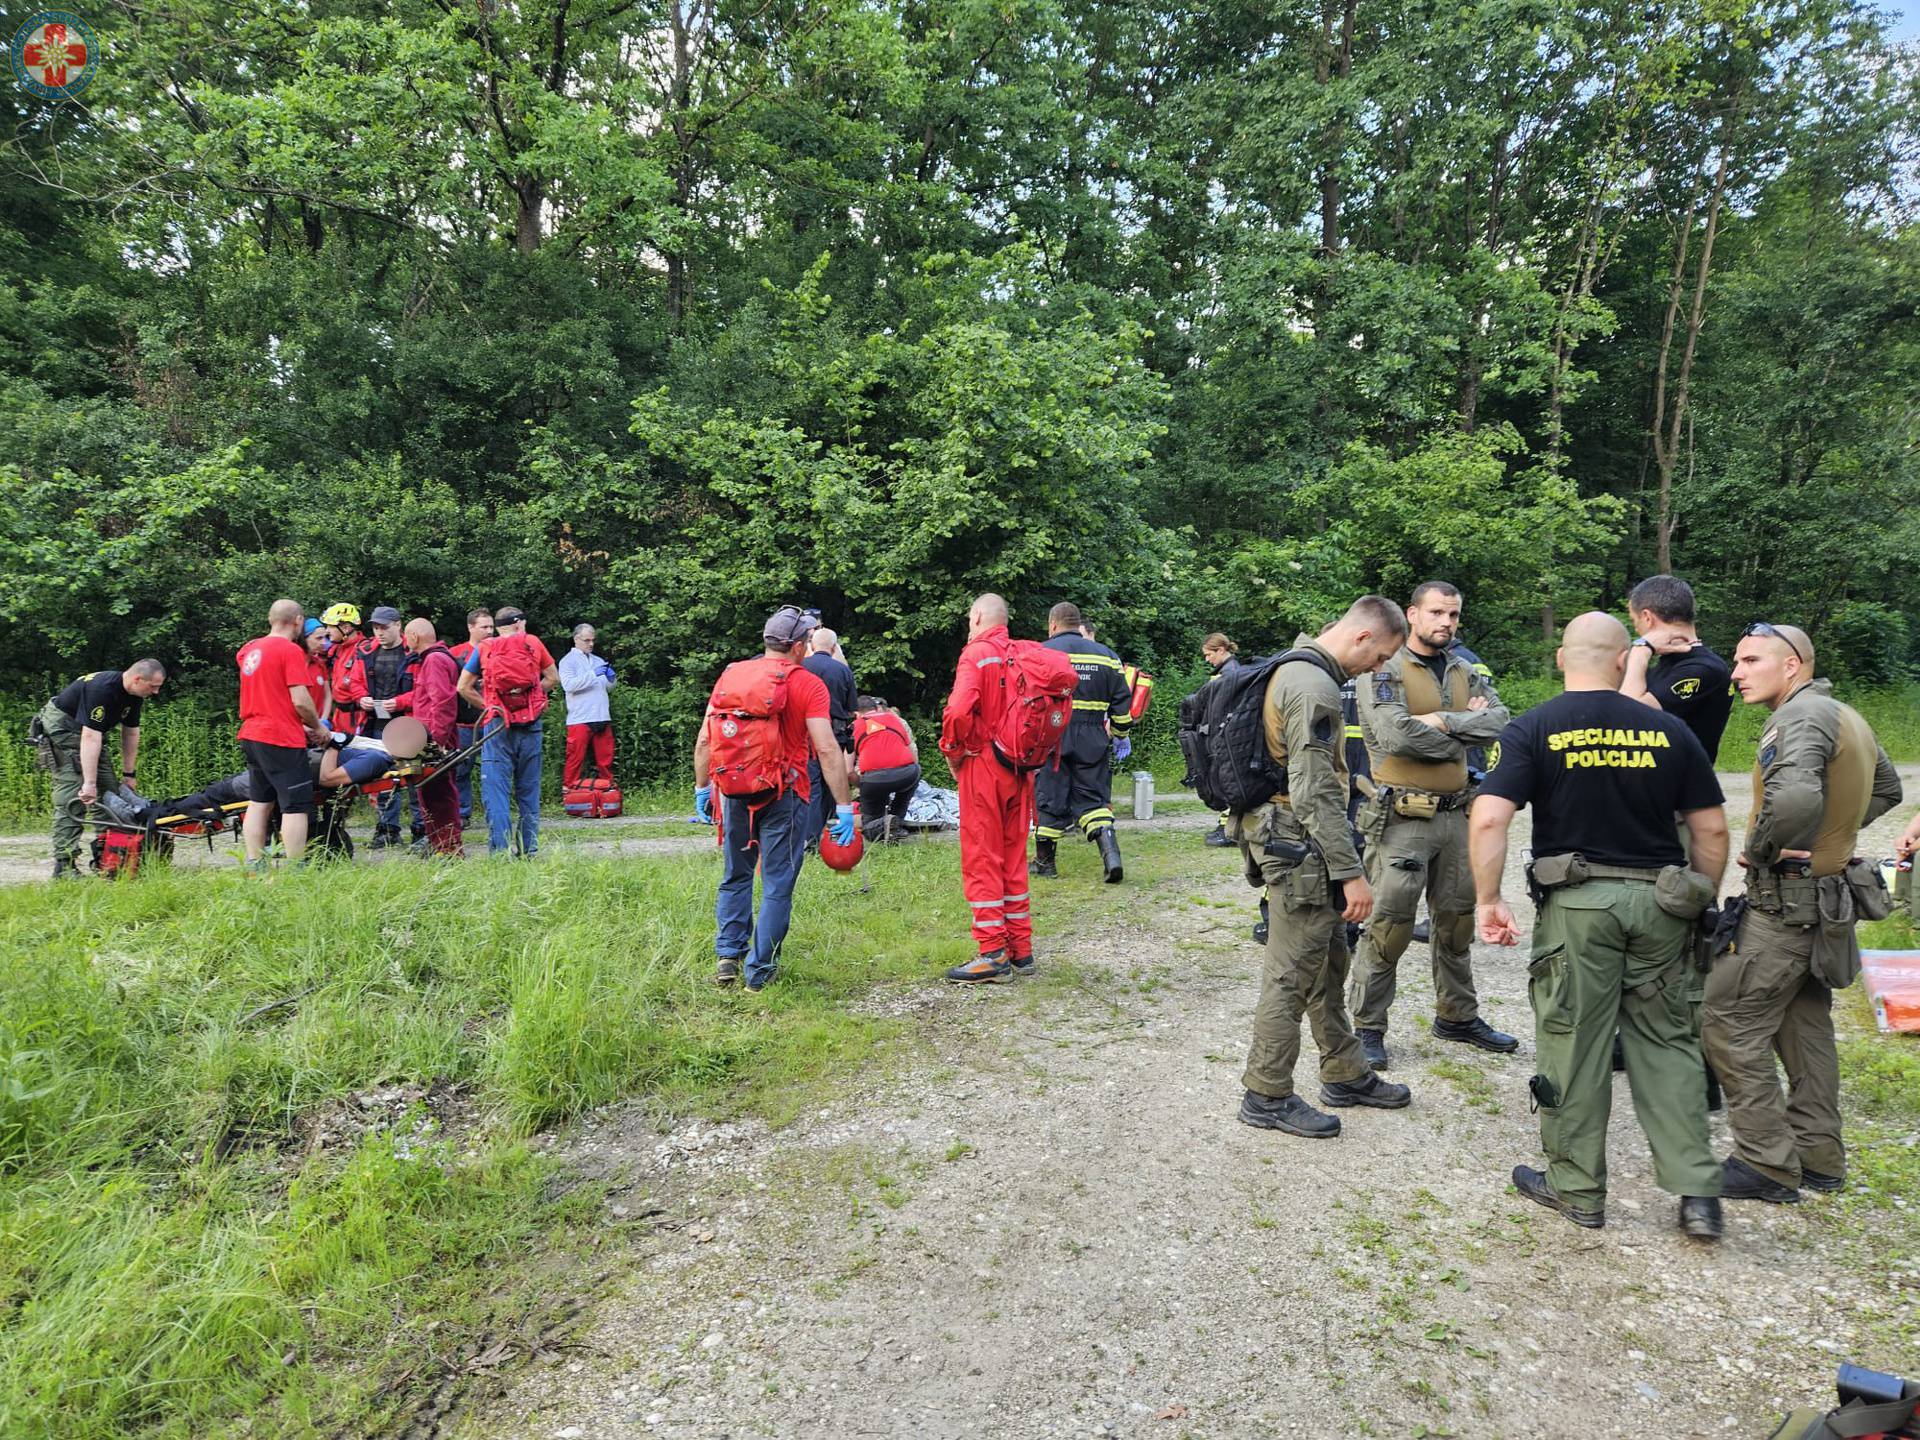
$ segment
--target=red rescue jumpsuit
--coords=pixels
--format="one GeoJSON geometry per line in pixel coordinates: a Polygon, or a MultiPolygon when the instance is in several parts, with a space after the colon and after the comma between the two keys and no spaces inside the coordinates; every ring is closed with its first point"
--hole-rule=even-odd
{"type": "Polygon", "coordinates": [[[1026,852],[1032,802],[1032,777],[1015,772],[992,751],[991,738],[1006,704],[1005,667],[1010,637],[1005,626],[996,626],[968,644],[959,657],[954,686],[943,713],[940,747],[954,771],[959,796],[961,865],[964,892],[972,911],[972,933],[982,955],[1004,951],[1010,960],[1033,954],[1026,852]]]}

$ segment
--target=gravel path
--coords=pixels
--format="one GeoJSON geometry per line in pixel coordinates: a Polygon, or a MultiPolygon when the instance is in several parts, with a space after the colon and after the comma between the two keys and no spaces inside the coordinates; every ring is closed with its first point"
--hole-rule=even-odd
{"type": "MultiPolygon", "coordinates": [[[[1525,1037],[1519,1055],[1491,1057],[1428,1037],[1431,989],[1417,945],[1403,966],[1392,1074],[1416,1091],[1406,1112],[1347,1111],[1342,1139],[1316,1143],[1248,1129],[1233,1119],[1260,957],[1246,935],[1252,900],[1228,854],[1197,847],[1206,819],[1189,809],[1164,822],[1196,834],[1191,874],[1100,896],[1098,932],[1041,950],[1053,976],[981,992],[898,992],[875,1003],[922,1015],[933,1055],[907,1075],[857,1077],[837,1100],[785,1128],[699,1124],[663,1135],[642,1109],[596,1115],[556,1147],[585,1173],[625,1178],[609,1209],[618,1279],[572,1359],[526,1371],[463,1415],[455,1433],[486,1437],[999,1436],[1758,1436],[1789,1406],[1821,1398],[1839,1357],[1899,1365],[1887,1319],[1920,1300],[1920,1259],[1877,1251],[1849,1197],[1786,1208],[1730,1204],[1727,1240],[1708,1248],[1679,1236],[1621,1086],[1617,1091],[1608,1229],[1579,1231],[1509,1191],[1506,1171],[1539,1153],[1524,1083],[1533,1066],[1523,950],[1475,949],[1482,999],[1491,1022],[1525,1037]]],[[[1864,852],[1886,853],[1898,818],[1869,834],[1864,852]]],[[[1727,776],[1737,833],[1747,785],[1727,776]]]]}

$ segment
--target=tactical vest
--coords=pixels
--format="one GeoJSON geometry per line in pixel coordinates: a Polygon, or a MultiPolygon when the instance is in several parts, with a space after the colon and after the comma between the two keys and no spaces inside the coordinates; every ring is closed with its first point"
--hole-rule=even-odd
{"type": "MultiPolygon", "coordinates": [[[[1878,746],[1871,728],[1855,710],[1840,702],[1832,702],[1839,714],[1839,723],[1834,750],[1824,772],[1824,804],[1819,827],[1812,846],[1811,870],[1814,876],[1838,875],[1853,855],[1858,834],[1871,800],[1878,746]]],[[[1753,812],[1757,817],[1764,798],[1763,770],[1757,758],[1753,772],[1753,812]]]]}
{"type": "MultiPolygon", "coordinates": [[[[1369,746],[1369,758],[1372,775],[1377,784],[1451,794],[1464,790],[1468,782],[1468,769],[1464,752],[1456,759],[1438,762],[1380,752],[1369,746]]],[[[1400,674],[1406,709],[1410,715],[1466,710],[1469,694],[1469,672],[1464,665],[1450,662],[1446,674],[1447,691],[1444,697],[1430,669],[1420,657],[1404,651],[1400,674]]]]}

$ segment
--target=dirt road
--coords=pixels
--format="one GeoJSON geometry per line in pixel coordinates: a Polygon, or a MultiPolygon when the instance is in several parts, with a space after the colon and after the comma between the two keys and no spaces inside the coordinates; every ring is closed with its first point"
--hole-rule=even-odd
{"type": "MultiPolygon", "coordinates": [[[[583,1173],[625,1177],[608,1210],[622,1273],[572,1359],[526,1372],[457,1422],[459,1435],[527,1437],[960,1436],[1760,1436],[1783,1408],[1820,1399],[1838,1358],[1909,1366],[1920,1259],[1874,1236],[1882,1223],[1859,1193],[1786,1208],[1730,1203],[1727,1239],[1713,1248],[1680,1237],[1618,1080],[1607,1229],[1581,1231],[1510,1192],[1506,1172],[1539,1156],[1524,1084],[1533,1067],[1523,949],[1474,952],[1488,1019],[1524,1037],[1519,1054],[1501,1058],[1432,1039],[1424,950],[1409,951],[1394,1019],[1395,1077],[1415,1089],[1408,1111],[1347,1111],[1341,1139],[1314,1143],[1250,1129],[1234,1121],[1259,958],[1246,933],[1252,901],[1229,855],[1198,846],[1206,818],[1185,810],[1165,822],[1194,836],[1119,891],[1081,897],[1081,933],[1042,944],[1043,977],[982,992],[892,991],[874,1003],[923,1016],[928,1052],[904,1073],[869,1075],[786,1129],[697,1124],[663,1135],[642,1110],[601,1114],[557,1144],[583,1173]]],[[[1862,847],[1883,854],[1897,826],[1883,821],[1862,847]]],[[[1310,1041],[1301,1088],[1314,1095],[1310,1041]]]]}

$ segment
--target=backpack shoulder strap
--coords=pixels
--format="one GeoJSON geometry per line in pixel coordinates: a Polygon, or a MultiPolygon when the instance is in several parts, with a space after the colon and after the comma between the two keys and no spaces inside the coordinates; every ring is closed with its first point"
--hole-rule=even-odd
{"type": "Polygon", "coordinates": [[[1345,678],[1335,674],[1334,667],[1318,652],[1308,648],[1302,647],[1287,650],[1277,657],[1277,664],[1282,665],[1290,663],[1310,663],[1327,675],[1337,689],[1345,683],[1345,678]]]}

